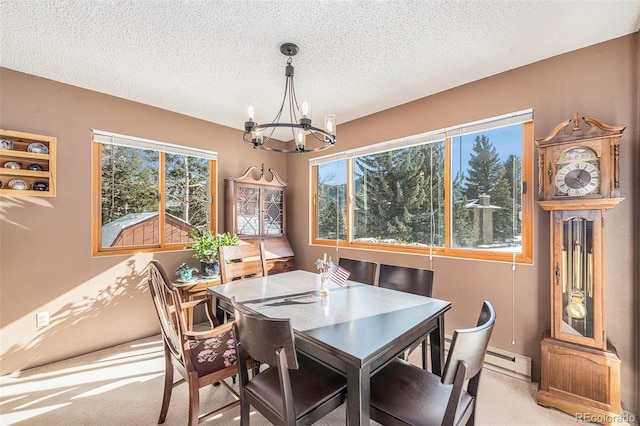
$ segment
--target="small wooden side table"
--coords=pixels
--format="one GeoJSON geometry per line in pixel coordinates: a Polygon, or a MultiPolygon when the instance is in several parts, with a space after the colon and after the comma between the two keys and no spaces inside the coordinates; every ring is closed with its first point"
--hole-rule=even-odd
{"type": "MultiPolygon", "coordinates": [[[[211,278],[205,277],[199,277],[189,282],[185,283],[176,281],[172,283],[180,291],[180,295],[183,301],[191,301],[201,297],[208,297],[206,290],[209,287],[221,284],[220,276],[211,278]]],[[[193,329],[193,310],[189,310],[187,320],[189,329],[193,329]]]]}

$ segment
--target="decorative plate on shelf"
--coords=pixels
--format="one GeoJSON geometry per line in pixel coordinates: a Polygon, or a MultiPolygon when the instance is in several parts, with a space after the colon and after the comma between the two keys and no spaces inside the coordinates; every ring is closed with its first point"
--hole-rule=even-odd
{"type": "Polygon", "coordinates": [[[9,139],[0,139],[0,149],[12,150],[13,148],[13,141],[9,139]]]}
{"type": "Polygon", "coordinates": [[[17,190],[25,190],[29,189],[29,185],[28,182],[23,179],[21,179],[15,178],[17,179],[13,179],[8,182],[8,186],[10,189],[17,190]]]}
{"type": "Polygon", "coordinates": [[[6,168],[13,169],[20,169],[20,164],[16,162],[12,161],[9,161],[4,164],[5,169],[6,168]]]}
{"type": "Polygon", "coordinates": [[[44,144],[39,142],[35,142],[28,145],[27,150],[28,152],[37,153],[47,154],[50,152],[49,151],[48,147],[44,144]]]}
{"type": "Polygon", "coordinates": [[[27,168],[28,170],[37,171],[43,171],[43,167],[39,164],[35,163],[31,164],[29,164],[27,168]]]}
{"type": "Polygon", "coordinates": [[[48,182],[44,181],[35,181],[32,187],[33,190],[42,191],[48,191],[49,187],[48,182]]]}

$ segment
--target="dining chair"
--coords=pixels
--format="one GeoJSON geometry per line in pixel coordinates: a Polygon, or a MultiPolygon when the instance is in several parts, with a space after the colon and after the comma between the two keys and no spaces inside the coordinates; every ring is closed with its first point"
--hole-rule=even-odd
{"type": "Polygon", "coordinates": [[[169,406],[173,388],[185,382],[187,383],[189,392],[189,426],[201,423],[222,412],[239,405],[239,394],[224,380],[238,375],[237,357],[231,322],[220,326],[212,314],[210,297],[182,303],[178,289],[172,284],[160,262],[153,260],[148,264],[148,283],[153,302],[159,321],[164,344],[165,373],[163,399],[158,424],[164,423],[169,406]],[[199,389],[216,383],[224,385],[233,395],[234,401],[200,416],[199,389]],[[186,312],[201,304],[205,304],[207,317],[211,326],[211,330],[197,332],[187,329],[186,312]],[[174,369],[180,373],[182,379],[173,383],[174,369]]]}
{"type": "MultiPolygon", "coordinates": [[[[225,284],[238,279],[253,277],[268,276],[265,253],[264,243],[262,241],[258,244],[242,244],[234,246],[219,246],[219,256],[221,283],[225,284]]],[[[227,322],[233,318],[233,308],[228,302],[220,301],[218,315],[221,321],[227,322]]]]}
{"type": "Polygon", "coordinates": [[[395,290],[411,293],[428,297],[432,297],[434,272],[433,270],[385,264],[381,264],[378,281],[378,286],[395,290]]]}
{"type": "Polygon", "coordinates": [[[301,354],[296,352],[293,330],[289,318],[269,318],[256,314],[240,305],[232,298],[231,302],[234,308],[235,319],[233,330],[236,339],[240,370],[241,426],[249,425],[250,406],[254,407],[271,423],[277,425],[309,425],[317,421],[344,403],[346,395],[346,379],[338,373],[301,354]],[[250,379],[245,361],[248,356],[261,363],[263,367],[261,371],[253,374],[250,379]]]}
{"type": "Polygon", "coordinates": [[[221,274],[221,282],[224,284],[236,279],[251,277],[267,276],[267,270],[264,245],[262,241],[258,244],[242,244],[234,246],[223,246],[219,247],[219,258],[221,274]]]}
{"type": "MultiPolygon", "coordinates": [[[[378,280],[378,286],[384,288],[411,293],[428,297],[432,297],[434,272],[433,270],[385,264],[381,264],[378,280]]],[[[414,345],[408,350],[407,357],[418,347],[427,344],[426,338],[420,342],[414,345]]],[[[427,361],[423,349],[423,354],[422,358],[423,368],[426,368],[427,361]]]]}
{"type": "Polygon", "coordinates": [[[375,281],[375,277],[377,268],[377,263],[368,261],[348,259],[349,258],[340,258],[338,262],[339,266],[350,272],[349,280],[360,282],[366,284],[373,285],[375,281]]]}
{"type": "Polygon", "coordinates": [[[409,424],[414,425],[473,425],[475,421],[475,409],[478,393],[478,388],[486,350],[496,318],[495,310],[489,302],[485,300],[476,327],[455,330],[453,336],[442,376],[440,377],[399,358],[395,359],[371,378],[370,407],[371,419],[382,424],[391,425],[409,424]]]}

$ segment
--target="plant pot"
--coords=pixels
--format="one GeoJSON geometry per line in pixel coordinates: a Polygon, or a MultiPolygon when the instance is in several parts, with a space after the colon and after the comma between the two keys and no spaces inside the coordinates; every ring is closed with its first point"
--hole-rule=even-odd
{"type": "Polygon", "coordinates": [[[203,277],[208,278],[216,277],[220,275],[220,266],[218,261],[205,261],[201,260],[201,269],[203,277]]]}
{"type": "Polygon", "coordinates": [[[179,272],[180,280],[183,281],[188,281],[192,279],[193,277],[193,270],[191,269],[182,271],[179,272]]]}

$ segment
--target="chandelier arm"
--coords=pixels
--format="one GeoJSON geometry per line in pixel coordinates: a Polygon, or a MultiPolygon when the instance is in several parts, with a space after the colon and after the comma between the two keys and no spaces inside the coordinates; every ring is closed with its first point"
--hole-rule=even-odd
{"type": "Polygon", "coordinates": [[[286,78],[284,93],[282,102],[278,112],[275,117],[272,121],[273,123],[277,123],[280,121],[281,117],[287,98],[287,96],[289,88],[289,77],[286,78]]]}
{"type": "Polygon", "coordinates": [[[299,107],[295,90],[293,78],[291,77],[290,76],[291,81],[290,88],[290,108],[292,112],[293,110],[293,116],[291,117],[291,121],[294,122],[298,122],[298,117],[296,113],[296,111],[300,112],[300,107],[299,107]],[[295,105],[295,108],[292,107],[295,105]]]}

